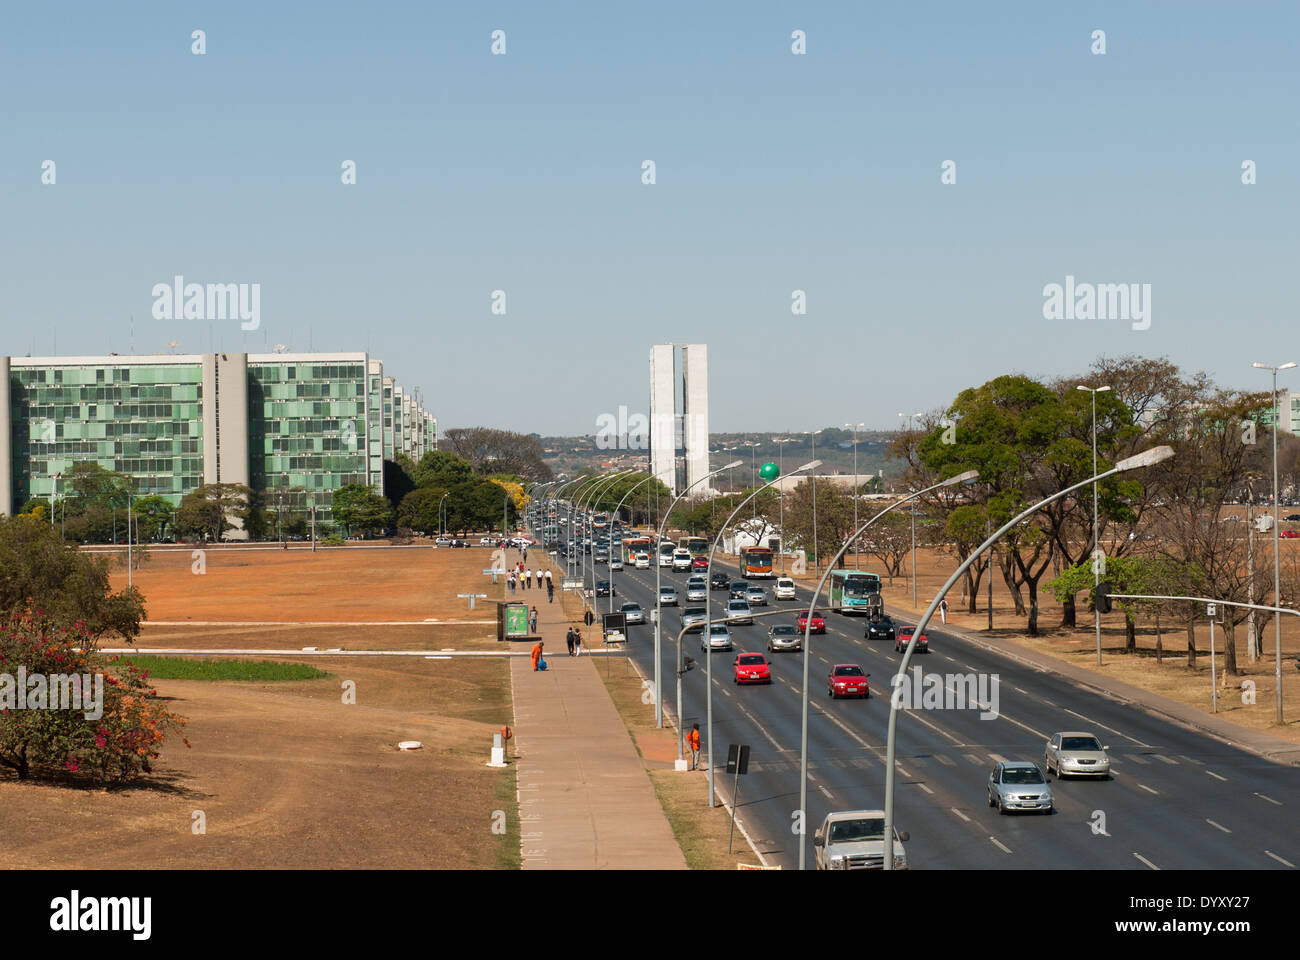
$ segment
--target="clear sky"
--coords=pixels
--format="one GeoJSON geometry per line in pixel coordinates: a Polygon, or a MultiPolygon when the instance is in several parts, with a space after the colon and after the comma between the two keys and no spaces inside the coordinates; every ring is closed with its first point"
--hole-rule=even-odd
{"type": "Polygon", "coordinates": [[[1267,387],[1249,362],[1300,359],[1295,301],[1300,7],[1293,3],[864,3],[197,3],[9,3],[0,15],[0,247],[4,318],[0,354],[128,352],[131,315],[136,351],[229,349],[370,350],[407,387],[419,386],[442,428],[483,423],[532,433],[594,433],[599,414],[647,410],[649,345],[666,341],[708,343],[713,430],[802,430],[849,421],[893,428],[898,412],[937,409],[962,389],[1008,371],[1047,376],[1082,371],[1099,353],[1164,355],[1236,387],[1267,387]],[[152,319],[152,286],[180,274],[193,283],[261,283],[261,329],[245,335],[234,322],[152,319]],[[1087,283],[1151,283],[1151,328],[1135,332],[1128,320],[1044,320],[1044,286],[1070,276],[1087,283]],[[807,315],[791,315],[792,290],[807,291],[807,315]],[[192,30],[206,31],[206,55],[191,54],[192,30]],[[506,316],[491,314],[492,291],[506,291],[506,316]],[[340,183],[343,161],[356,161],[357,184],[340,183]],[[806,55],[791,53],[793,30],[806,31],[806,55]],[[1244,160],[1257,164],[1257,185],[1241,184],[1244,160]],[[506,31],[506,55],[490,53],[495,29],[506,31]],[[43,161],[55,160],[57,183],[41,184],[43,161]],[[643,160],[655,161],[657,183],[641,184],[643,160]],[[1106,31],[1106,55],[1091,53],[1095,29],[1106,31]],[[956,162],[956,184],[939,182],[945,160],[956,162]]]}

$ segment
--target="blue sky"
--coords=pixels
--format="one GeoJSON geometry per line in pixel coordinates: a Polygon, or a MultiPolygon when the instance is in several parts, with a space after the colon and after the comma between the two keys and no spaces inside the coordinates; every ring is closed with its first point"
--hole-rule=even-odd
{"type": "Polygon", "coordinates": [[[479,423],[538,433],[593,433],[599,414],[648,406],[648,347],[662,341],[709,343],[712,429],[798,430],[851,421],[892,428],[899,412],[939,408],[964,388],[1008,371],[1047,376],[1082,371],[1098,354],[1164,355],[1236,387],[1266,387],[1249,362],[1300,359],[1291,286],[1297,251],[1297,9],[1293,4],[1111,3],[682,3],[284,4],[10,4],[0,16],[0,227],[4,296],[3,354],[126,351],[133,314],[136,352],[209,350],[208,322],[153,320],[151,287],[181,273],[190,282],[260,282],[263,329],[244,335],[233,321],[213,325],[218,349],[370,350],[407,386],[419,386],[443,428],[479,423]],[[1070,275],[1082,282],[1152,284],[1152,327],[1134,332],[1127,321],[1045,321],[1042,288],[1070,275]],[[791,291],[807,291],[808,315],[791,315],[791,291]],[[506,30],[507,55],[490,55],[492,30],[506,30]],[[792,30],[807,31],[807,55],[791,55],[792,30]],[[1092,30],[1106,30],[1106,56],[1090,54],[1092,30]],[[207,54],[191,54],[191,30],[206,30],[207,54]],[[507,316],[491,315],[491,292],[506,291],[507,316]],[[340,184],[342,161],[357,162],[358,184],[340,184]],[[1242,160],[1257,163],[1258,184],[1241,185],[1242,160]],[[942,161],[957,162],[957,184],[940,184],[942,161]],[[41,185],[42,161],[57,162],[57,184],[41,185]],[[644,159],[656,161],[657,184],[640,183],[644,159]]]}

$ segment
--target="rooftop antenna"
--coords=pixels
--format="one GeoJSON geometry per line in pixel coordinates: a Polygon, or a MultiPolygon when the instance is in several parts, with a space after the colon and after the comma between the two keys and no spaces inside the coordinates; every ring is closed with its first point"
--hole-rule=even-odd
{"type": "Polygon", "coordinates": [[[179,346],[179,341],[172,340],[167,342],[167,347],[169,351],[174,352],[179,346]]]}
{"type": "Polygon", "coordinates": [[[134,355],[134,332],[133,313],[130,316],[130,342],[129,349],[131,354],[134,355]]]}

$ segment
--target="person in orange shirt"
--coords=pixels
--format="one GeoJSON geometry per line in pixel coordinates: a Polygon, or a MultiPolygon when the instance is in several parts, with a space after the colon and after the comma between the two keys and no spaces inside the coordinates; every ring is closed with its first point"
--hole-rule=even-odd
{"type": "Polygon", "coordinates": [[[538,641],[531,650],[532,666],[534,671],[539,670],[539,666],[543,653],[544,641],[538,641]]]}
{"type": "Polygon", "coordinates": [[[691,770],[698,769],[701,742],[698,722],[687,735],[687,742],[692,754],[691,770]]]}

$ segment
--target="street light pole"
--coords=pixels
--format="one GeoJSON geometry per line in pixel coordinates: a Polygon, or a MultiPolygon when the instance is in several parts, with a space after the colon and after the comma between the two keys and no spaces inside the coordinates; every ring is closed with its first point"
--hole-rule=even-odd
{"type": "MultiPolygon", "coordinates": [[[[656,599],[654,661],[655,667],[654,692],[656,708],[656,728],[662,728],[663,722],[661,688],[661,638],[662,634],[661,569],[659,562],[659,545],[662,541],[672,509],[694,487],[723,472],[743,464],[739,459],[705,475],[683,489],[682,493],[673,500],[661,518],[654,546],[654,563],[656,575],[656,599]]],[[[679,758],[682,754],[683,722],[681,714],[682,703],[681,657],[679,643],[678,650],[677,688],[677,718],[679,749],[679,758]]]]}
{"type": "MultiPolygon", "coordinates": [[[[1009,520],[973,551],[968,556],[947,579],[923,613],[904,651],[896,676],[898,681],[904,678],[918,638],[924,631],[945,595],[978,557],[1006,532],[1044,506],[1092,483],[1121,472],[1153,465],[1174,456],[1173,448],[1160,445],[1120,461],[1110,470],[1068,487],[1033,504],[1009,520]]],[[[891,695],[887,739],[884,840],[884,869],[893,870],[893,827],[894,777],[897,719],[902,687],[897,685],[891,695]]]]}
{"type": "MultiPolygon", "coordinates": [[[[812,484],[813,527],[814,543],[814,576],[816,576],[818,568],[818,556],[819,552],[817,514],[816,477],[813,475],[809,478],[812,484]]],[[[811,437],[811,459],[820,465],[820,461],[816,461],[815,450],[815,438],[824,428],[814,431],[806,431],[811,437]]]]}
{"type": "MultiPolygon", "coordinates": [[[[917,606],[916,546],[915,529],[915,500],[912,498],[910,511],[911,517],[910,525],[911,529],[911,564],[912,604],[914,610],[917,606]]],[[[913,414],[906,414],[899,412],[899,418],[907,416],[909,438],[912,431],[912,418],[922,416],[920,412],[913,414]]]]}
{"type": "MultiPolygon", "coordinates": [[[[1090,392],[1092,408],[1092,473],[1096,477],[1097,471],[1096,393],[1105,392],[1112,388],[1108,385],[1093,388],[1080,384],[1075,389],[1090,392]]],[[[1093,485],[1094,515],[1094,543],[1093,558],[1094,588],[1100,581],[1099,552],[1099,537],[1098,484],[1094,480],[1093,485]]],[[[1094,603],[1096,642],[1096,660],[1099,668],[1102,664],[1102,653],[1100,619],[1101,613],[1094,603]]]]}
{"type": "MultiPolygon", "coordinates": [[[[844,424],[844,428],[851,428],[853,432],[853,462],[854,466],[853,507],[854,511],[853,530],[858,528],[858,502],[859,484],[857,450],[858,443],[857,430],[865,426],[864,421],[855,425],[848,423],[844,424]]],[[[857,569],[860,561],[857,543],[855,539],[854,544],[854,568],[857,569]]]]}
{"type": "MultiPolygon", "coordinates": [[[[1280,588],[1278,476],[1277,457],[1277,434],[1279,427],[1279,416],[1276,381],[1278,371],[1295,367],[1296,362],[1289,362],[1275,367],[1256,362],[1252,366],[1272,371],[1272,398],[1274,407],[1272,437],[1273,477],[1273,534],[1274,556],[1274,605],[1281,607],[1280,588]]],[[[1275,615],[1275,671],[1276,693],[1276,722],[1280,725],[1283,721],[1283,697],[1281,667],[1281,656],[1280,617],[1275,615]]]]}
{"type": "MultiPolygon", "coordinates": [[[[712,808],[715,804],[715,782],[714,775],[716,755],[713,750],[712,731],[712,685],[711,678],[712,648],[709,636],[709,626],[706,621],[704,637],[704,647],[706,651],[706,695],[707,733],[709,757],[709,788],[708,805],[712,808]]],[[[779,481],[779,476],[754,490],[735,508],[719,530],[710,551],[706,573],[709,578],[711,595],[712,560],[726,528],[747,502],[764,489],[779,481]]],[[[815,459],[793,470],[791,476],[817,468],[821,463],[815,459]]],[[[711,605],[711,600],[706,604],[706,608],[711,605]]]]}
{"type": "MultiPolygon", "coordinates": [[[[906,498],[889,505],[860,527],[855,526],[853,535],[844,541],[839,551],[829,564],[812,596],[805,624],[805,632],[803,642],[803,676],[802,699],[800,815],[801,827],[806,827],[808,774],[807,765],[809,687],[809,672],[812,612],[816,609],[817,600],[838,560],[867,528],[883,516],[906,502],[933,490],[971,481],[978,477],[978,471],[971,470],[911,494],[906,498]]],[[[806,861],[805,829],[800,832],[799,870],[805,869],[806,861]]]]}

